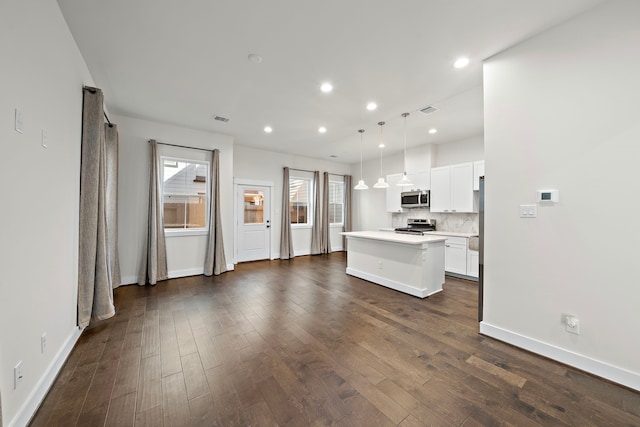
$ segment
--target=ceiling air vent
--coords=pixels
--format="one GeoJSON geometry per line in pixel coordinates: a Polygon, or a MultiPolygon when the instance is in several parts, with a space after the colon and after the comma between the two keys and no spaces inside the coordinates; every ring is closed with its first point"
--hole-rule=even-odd
{"type": "Polygon", "coordinates": [[[214,120],[220,121],[225,123],[229,122],[230,119],[223,117],[219,116],[215,115],[217,116],[214,116],[214,120]]]}
{"type": "Polygon", "coordinates": [[[433,106],[428,106],[418,110],[424,114],[430,114],[435,112],[439,109],[433,106]]]}

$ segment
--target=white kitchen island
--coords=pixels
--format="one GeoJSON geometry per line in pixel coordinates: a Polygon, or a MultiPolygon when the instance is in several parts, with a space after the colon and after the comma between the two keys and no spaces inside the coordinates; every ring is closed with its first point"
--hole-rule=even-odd
{"type": "Polygon", "coordinates": [[[394,233],[386,231],[361,231],[340,233],[347,237],[347,274],[418,297],[424,298],[441,291],[444,280],[445,256],[445,245],[446,237],[424,235],[424,236],[394,233]]]}

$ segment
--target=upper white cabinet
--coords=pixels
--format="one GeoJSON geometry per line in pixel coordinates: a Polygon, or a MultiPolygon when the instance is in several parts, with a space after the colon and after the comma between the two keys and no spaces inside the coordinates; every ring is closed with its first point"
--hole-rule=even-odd
{"type": "Polygon", "coordinates": [[[426,190],[430,190],[430,174],[427,170],[423,172],[417,172],[407,173],[408,177],[411,181],[413,185],[402,191],[426,190]]]}
{"type": "Polygon", "coordinates": [[[400,213],[405,211],[401,206],[401,192],[403,191],[403,187],[398,186],[397,184],[401,179],[403,175],[402,173],[398,174],[387,175],[387,182],[389,186],[386,190],[386,211],[393,213],[400,213]]]}
{"type": "Polygon", "coordinates": [[[477,161],[473,163],[473,190],[478,192],[479,188],[479,178],[485,174],[485,162],[483,161],[477,161]]]}
{"type": "Polygon", "coordinates": [[[433,168],[431,171],[431,212],[441,212],[445,213],[460,212],[474,212],[473,205],[473,163],[466,163],[462,164],[433,168]]]}

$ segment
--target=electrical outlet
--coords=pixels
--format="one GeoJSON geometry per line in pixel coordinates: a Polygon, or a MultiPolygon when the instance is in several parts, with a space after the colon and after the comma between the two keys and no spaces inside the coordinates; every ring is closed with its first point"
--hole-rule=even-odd
{"type": "Polygon", "coordinates": [[[565,328],[567,332],[580,335],[580,322],[578,318],[572,315],[569,315],[563,314],[562,318],[564,325],[565,323],[565,328]]]}
{"type": "Polygon", "coordinates": [[[41,339],[41,354],[44,354],[46,350],[47,346],[47,336],[46,332],[42,334],[41,339]]]}
{"type": "Polygon", "coordinates": [[[14,389],[17,389],[23,378],[22,365],[22,361],[20,361],[15,365],[14,370],[14,389]]]}

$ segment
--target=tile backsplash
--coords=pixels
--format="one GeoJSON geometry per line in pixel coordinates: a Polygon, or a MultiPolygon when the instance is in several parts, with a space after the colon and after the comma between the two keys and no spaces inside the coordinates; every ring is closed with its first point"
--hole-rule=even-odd
{"type": "Polygon", "coordinates": [[[479,217],[478,213],[432,213],[427,209],[416,208],[418,209],[411,209],[405,213],[392,213],[392,228],[405,227],[409,218],[428,219],[434,219],[436,222],[436,231],[444,231],[466,233],[479,233],[479,217]]]}

